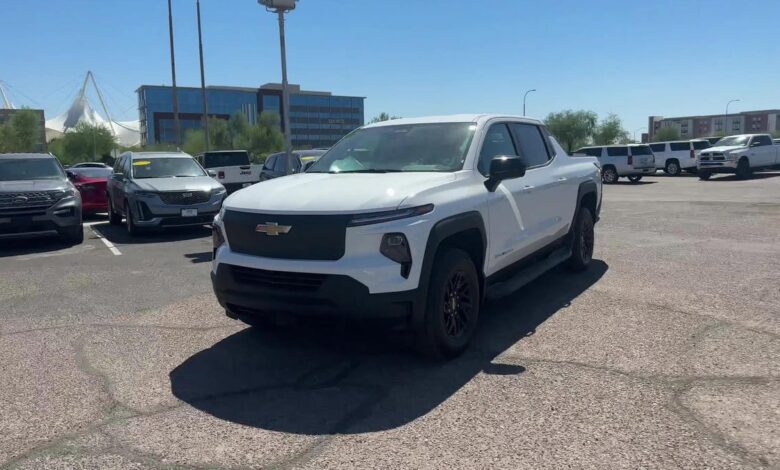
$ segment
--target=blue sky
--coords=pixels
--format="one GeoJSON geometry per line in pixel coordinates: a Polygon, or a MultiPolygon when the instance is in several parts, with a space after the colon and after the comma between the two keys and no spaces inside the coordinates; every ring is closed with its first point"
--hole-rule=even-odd
{"type": "MultiPolygon", "coordinates": [[[[289,79],[305,88],[366,97],[366,120],[382,111],[403,116],[472,112],[522,113],[523,90],[537,88],[528,98],[528,115],[543,118],[548,112],[571,108],[618,114],[629,132],[647,125],[647,115],[680,115],[722,113],[728,99],[740,98],[731,111],[780,108],[780,1],[685,1],[397,0],[302,0],[287,21],[289,79]]],[[[10,85],[10,94],[15,104],[45,108],[48,118],[64,110],[76,92],[87,69],[93,70],[115,116],[120,119],[137,119],[135,89],[141,84],[170,84],[166,0],[3,0],[0,34],[0,79],[10,85]]],[[[201,0],[207,84],[214,85],[255,86],[280,79],[277,18],[261,9],[254,0],[201,0]]],[[[199,86],[195,0],[173,0],[178,85],[199,86]]]]}

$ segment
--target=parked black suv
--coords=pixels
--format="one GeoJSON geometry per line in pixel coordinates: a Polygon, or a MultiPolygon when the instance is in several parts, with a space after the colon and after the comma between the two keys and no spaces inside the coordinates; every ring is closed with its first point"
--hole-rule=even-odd
{"type": "Polygon", "coordinates": [[[0,154],[0,238],[12,238],[46,234],[57,234],[69,242],[77,244],[83,242],[82,207],[80,193],[68,179],[58,160],[50,154],[0,154]]]}

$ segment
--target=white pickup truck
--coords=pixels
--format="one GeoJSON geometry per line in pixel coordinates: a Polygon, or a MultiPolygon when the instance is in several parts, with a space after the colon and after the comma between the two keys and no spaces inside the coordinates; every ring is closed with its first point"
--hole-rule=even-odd
{"type": "Polygon", "coordinates": [[[715,173],[734,173],[740,178],[748,178],[755,170],[765,170],[780,167],[780,146],[776,145],[769,134],[742,134],[722,138],[712,147],[702,151],[698,154],[697,165],[698,175],[701,180],[708,180],[715,173]]]}
{"type": "Polygon", "coordinates": [[[253,324],[275,317],[349,315],[362,319],[372,318],[393,319],[416,332],[419,346],[432,356],[450,357],[462,352],[474,334],[483,299],[505,295],[564,262],[573,270],[586,270],[594,250],[594,228],[601,206],[600,170],[594,157],[570,157],[539,121],[511,115],[457,115],[451,116],[393,120],[361,127],[342,139],[305,172],[267,181],[227,197],[213,225],[214,258],[211,275],[215,294],[229,317],[253,324]]]}
{"type": "Polygon", "coordinates": [[[256,183],[260,181],[260,166],[251,165],[248,152],[244,150],[224,150],[222,151],[210,151],[200,154],[196,157],[199,162],[216,180],[224,186],[229,193],[256,183]]]}

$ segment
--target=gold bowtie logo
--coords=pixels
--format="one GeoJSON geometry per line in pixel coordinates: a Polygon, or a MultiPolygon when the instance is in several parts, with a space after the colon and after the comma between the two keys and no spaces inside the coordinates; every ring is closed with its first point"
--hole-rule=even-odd
{"type": "Polygon", "coordinates": [[[264,224],[259,224],[255,227],[255,231],[260,233],[264,233],[269,236],[277,236],[281,234],[287,234],[292,228],[292,226],[281,226],[277,223],[273,222],[268,222],[264,224]]]}

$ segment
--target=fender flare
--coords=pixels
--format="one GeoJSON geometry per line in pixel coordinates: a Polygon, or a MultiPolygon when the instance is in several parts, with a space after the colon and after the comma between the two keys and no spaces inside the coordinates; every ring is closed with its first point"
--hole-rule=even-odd
{"type": "Polygon", "coordinates": [[[573,233],[576,221],[577,221],[584,197],[592,193],[597,197],[596,207],[594,217],[594,224],[600,219],[601,202],[601,196],[603,196],[603,192],[599,195],[597,183],[594,181],[589,179],[580,183],[577,196],[576,203],[577,204],[572,221],[571,222],[569,231],[567,236],[570,238],[573,233]]]}
{"type": "Polygon", "coordinates": [[[487,235],[484,221],[480,212],[474,210],[445,218],[435,223],[429,233],[418,283],[418,293],[413,312],[412,323],[415,328],[423,323],[428,295],[428,287],[435,257],[441,243],[450,236],[469,230],[476,229],[480,234],[483,246],[482,261],[479,266],[475,266],[482,283],[484,276],[484,262],[487,257],[487,235]]]}

